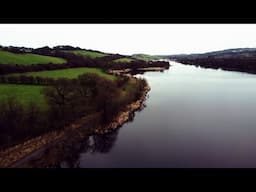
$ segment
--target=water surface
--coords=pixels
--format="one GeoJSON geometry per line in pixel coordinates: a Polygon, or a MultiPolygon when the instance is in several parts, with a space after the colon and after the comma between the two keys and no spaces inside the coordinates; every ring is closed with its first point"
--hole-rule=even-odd
{"type": "Polygon", "coordinates": [[[256,83],[256,75],[243,73],[203,68],[175,63],[170,63],[174,65],[168,70],[163,72],[148,72],[142,75],[149,83],[151,90],[149,93],[149,98],[145,101],[146,107],[140,112],[136,112],[134,120],[126,124],[120,129],[108,135],[91,137],[91,144],[94,145],[94,149],[80,154],[79,160],[79,167],[102,168],[142,168],[146,167],[153,168],[173,168],[228,167],[256,167],[256,91],[255,87],[256,83]]]}

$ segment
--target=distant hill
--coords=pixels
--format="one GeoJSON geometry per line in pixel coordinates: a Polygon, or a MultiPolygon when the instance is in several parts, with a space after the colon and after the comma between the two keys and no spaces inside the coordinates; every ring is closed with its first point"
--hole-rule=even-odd
{"type": "Polygon", "coordinates": [[[169,58],[175,58],[173,59],[180,58],[187,58],[191,59],[208,58],[214,59],[238,58],[252,58],[256,57],[256,48],[238,48],[234,49],[230,49],[217,51],[204,53],[198,54],[185,54],[173,55],[165,56],[169,58]]]}
{"type": "Polygon", "coordinates": [[[220,68],[226,70],[239,71],[243,72],[256,73],[256,48],[237,48],[235,49],[230,49],[218,51],[210,52],[199,54],[187,54],[171,55],[165,56],[166,58],[180,62],[180,63],[193,65],[211,68],[220,68]]]}

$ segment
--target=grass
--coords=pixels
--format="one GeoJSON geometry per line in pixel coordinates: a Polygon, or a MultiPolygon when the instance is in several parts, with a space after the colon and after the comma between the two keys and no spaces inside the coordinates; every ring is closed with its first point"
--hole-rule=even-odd
{"type": "Polygon", "coordinates": [[[80,75],[88,73],[93,73],[97,74],[102,77],[112,80],[116,80],[117,78],[116,76],[109,74],[108,74],[104,72],[100,69],[96,68],[91,68],[83,67],[81,68],[74,68],[55,70],[44,71],[34,72],[21,73],[11,74],[12,75],[22,75],[38,77],[47,77],[56,79],[61,78],[65,78],[74,79],[78,77],[80,75]]]}
{"type": "Polygon", "coordinates": [[[14,64],[22,65],[41,64],[53,63],[54,64],[61,64],[66,63],[66,60],[61,58],[56,57],[46,56],[35,54],[26,53],[24,54],[18,54],[6,51],[4,51],[0,50],[0,64],[11,64],[16,65],[14,64]]]}
{"type": "Polygon", "coordinates": [[[157,56],[153,56],[145,54],[136,54],[132,55],[133,58],[142,60],[147,61],[154,60],[155,59],[159,59],[161,58],[157,56]]]}
{"type": "Polygon", "coordinates": [[[74,50],[72,51],[68,51],[71,52],[77,55],[80,55],[94,59],[94,58],[98,58],[103,57],[108,55],[106,54],[93,51],[81,50],[74,50]]]}
{"type": "Polygon", "coordinates": [[[114,60],[114,62],[118,62],[129,63],[135,60],[136,59],[128,58],[122,58],[114,60]]]}
{"type": "Polygon", "coordinates": [[[5,101],[8,97],[12,96],[16,97],[21,104],[26,107],[30,107],[29,106],[31,102],[36,102],[36,103],[40,108],[42,110],[46,110],[48,107],[47,103],[42,92],[41,93],[42,89],[46,86],[30,85],[25,85],[7,84],[0,84],[0,101],[5,101]]]}
{"type": "MultiPolygon", "coordinates": [[[[28,107],[29,107],[31,101],[35,101],[38,106],[39,106],[41,110],[47,110],[48,106],[43,94],[42,91],[45,86],[35,85],[28,85],[6,84],[0,84],[0,101],[6,101],[7,97],[13,96],[17,98],[23,106],[28,107]]],[[[22,73],[22,75],[33,76],[47,77],[56,79],[65,77],[70,79],[77,78],[79,75],[87,73],[94,73],[111,80],[116,80],[117,78],[116,76],[108,74],[97,68],[89,68],[83,67],[85,68],[74,68],[57,70],[45,71],[34,72],[22,73]]],[[[16,73],[18,74],[10,74],[13,75],[21,75],[21,73],[16,73]]]]}

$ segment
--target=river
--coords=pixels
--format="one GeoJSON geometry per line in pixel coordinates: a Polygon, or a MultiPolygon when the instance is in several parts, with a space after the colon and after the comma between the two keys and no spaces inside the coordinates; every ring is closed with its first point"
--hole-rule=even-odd
{"type": "MultiPolygon", "coordinates": [[[[198,67],[171,62],[171,67],[167,70],[163,72],[147,72],[142,75],[137,75],[146,78],[151,88],[148,99],[145,102],[145,108],[141,111],[136,113],[133,121],[127,123],[118,130],[110,134],[102,136],[92,136],[88,142],[93,147],[89,150],[83,152],[78,155],[77,163],[79,167],[90,168],[217,168],[256,167],[256,75],[244,73],[202,68],[198,67]]],[[[66,168],[65,162],[62,166],[66,168]]]]}

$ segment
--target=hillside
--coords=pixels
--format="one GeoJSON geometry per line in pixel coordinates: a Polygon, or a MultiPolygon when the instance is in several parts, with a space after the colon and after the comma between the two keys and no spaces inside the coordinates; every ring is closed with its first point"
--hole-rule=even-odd
{"type": "Polygon", "coordinates": [[[47,56],[35,54],[27,53],[14,53],[7,51],[0,50],[0,64],[20,65],[24,65],[41,64],[50,64],[48,63],[57,64],[61,64],[66,63],[66,60],[62,58],[47,56]]]}
{"type": "Polygon", "coordinates": [[[83,56],[94,59],[94,58],[98,58],[102,57],[107,56],[107,54],[100,52],[95,51],[81,50],[73,50],[71,51],[67,51],[73,53],[74,53],[74,54],[83,56]]]}
{"type": "Polygon", "coordinates": [[[113,60],[113,62],[118,62],[125,63],[129,63],[133,61],[135,61],[135,59],[126,57],[122,58],[121,58],[113,60]]]}
{"type": "Polygon", "coordinates": [[[234,49],[230,49],[218,51],[204,53],[198,54],[189,54],[171,55],[167,57],[172,58],[185,58],[192,59],[192,58],[196,59],[203,58],[201,59],[207,58],[220,59],[237,58],[241,58],[239,59],[246,58],[251,58],[256,57],[256,48],[238,48],[234,49]]]}
{"type": "MultiPolygon", "coordinates": [[[[95,129],[97,125],[105,125],[109,123],[128,105],[138,100],[146,90],[147,82],[143,79],[137,79],[133,77],[113,73],[113,69],[135,71],[141,68],[150,68],[157,67],[163,69],[169,68],[169,63],[161,61],[147,61],[134,58],[125,55],[106,53],[94,50],[86,49],[65,45],[51,48],[47,46],[36,48],[16,47],[10,46],[6,47],[0,46],[0,150],[14,145],[37,136],[57,130],[61,131],[65,129],[67,125],[72,124],[75,120],[92,115],[95,117],[94,122],[90,124],[90,128],[95,129]]],[[[2,162],[5,157],[0,155],[0,166],[2,162]]]]}
{"type": "Polygon", "coordinates": [[[239,48],[235,49],[230,49],[224,50],[205,53],[199,54],[187,54],[173,55],[165,56],[165,57],[179,62],[185,64],[189,64],[203,67],[214,68],[220,68],[226,70],[238,71],[252,73],[256,73],[256,48],[239,48]]]}

